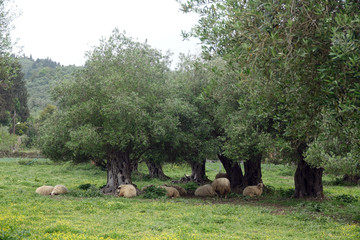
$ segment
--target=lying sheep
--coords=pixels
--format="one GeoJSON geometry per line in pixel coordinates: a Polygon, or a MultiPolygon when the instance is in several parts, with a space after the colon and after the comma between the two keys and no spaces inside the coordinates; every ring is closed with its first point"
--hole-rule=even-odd
{"type": "Polygon", "coordinates": [[[174,185],[170,185],[164,184],[164,186],[168,187],[172,187],[174,188],[179,192],[180,196],[185,196],[187,195],[187,191],[183,188],[180,186],[174,185]]]}
{"type": "Polygon", "coordinates": [[[36,193],[40,194],[41,195],[51,195],[52,192],[54,188],[53,186],[42,186],[36,189],[36,193]]]}
{"type": "Polygon", "coordinates": [[[180,196],[180,195],[177,189],[173,187],[162,186],[160,187],[166,190],[166,196],[170,198],[176,198],[180,196]]]}
{"type": "Polygon", "coordinates": [[[135,187],[133,185],[129,184],[122,184],[118,187],[117,191],[117,195],[120,197],[124,197],[129,198],[137,196],[137,191],[135,187]]]}
{"type": "Polygon", "coordinates": [[[201,186],[196,189],[195,192],[195,196],[202,197],[210,197],[217,196],[217,194],[214,190],[210,184],[206,184],[206,185],[201,186]]]}
{"type": "Polygon", "coordinates": [[[213,181],[211,185],[214,190],[217,194],[221,196],[222,195],[226,196],[231,191],[230,186],[230,181],[226,178],[218,178],[213,181]]]}
{"type": "Polygon", "coordinates": [[[53,189],[51,193],[51,195],[57,195],[64,194],[68,193],[68,189],[63,185],[56,185],[53,189]]]}
{"type": "Polygon", "coordinates": [[[223,173],[219,172],[220,173],[216,174],[215,179],[222,178],[228,178],[228,177],[227,173],[223,173]]]}
{"type": "Polygon", "coordinates": [[[262,184],[264,183],[259,183],[258,185],[254,186],[250,186],[246,187],[243,191],[243,195],[245,196],[249,196],[251,197],[256,196],[260,196],[262,194],[264,185],[262,184]]]}

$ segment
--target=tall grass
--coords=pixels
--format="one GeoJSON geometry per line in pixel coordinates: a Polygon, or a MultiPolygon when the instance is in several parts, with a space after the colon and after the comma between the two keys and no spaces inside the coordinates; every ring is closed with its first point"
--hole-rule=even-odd
{"type": "MultiPolygon", "coordinates": [[[[338,186],[332,185],[336,177],[326,176],[324,190],[327,196],[327,200],[295,200],[288,197],[293,189],[293,167],[280,165],[263,165],[263,182],[272,190],[257,199],[250,199],[234,194],[226,199],[213,198],[199,199],[192,197],[173,199],[161,198],[153,200],[145,199],[141,196],[129,199],[100,195],[98,189],[106,183],[106,172],[88,164],[74,165],[69,163],[57,164],[44,159],[0,159],[0,239],[360,239],[360,205],[357,198],[360,194],[360,186],[338,186]],[[35,193],[36,188],[43,185],[55,185],[64,184],[70,189],[70,194],[55,196],[40,196],[35,193]]],[[[133,180],[139,188],[150,184],[159,185],[170,182],[146,178],[146,165],[139,165],[140,173],[135,175],[133,180]]],[[[188,166],[176,165],[164,165],[164,172],[172,179],[178,179],[191,171],[188,166]]],[[[207,163],[206,173],[212,180],[221,168],[220,163],[207,163]]]]}

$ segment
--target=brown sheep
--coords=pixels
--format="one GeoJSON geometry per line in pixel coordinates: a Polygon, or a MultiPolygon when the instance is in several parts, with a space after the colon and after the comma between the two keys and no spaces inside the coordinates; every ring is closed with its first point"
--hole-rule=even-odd
{"type": "Polygon", "coordinates": [[[130,198],[133,197],[137,196],[137,191],[135,187],[133,185],[129,184],[122,184],[118,187],[117,191],[117,195],[120,197],[130,198]]]}
{"type": "Polygon", "coordinates": [[[195,192],[195,196],[202,197],[210,197],[217,196],[217,194],[214,190],[210,184],[206,184],[206,185],[201,186],[197,188],[195,192]]]}
{"type": "Polygon", "coordinates": [[[56,185],[53,190],[52,189],[51,195],[57,195],[64,194],[68,193],[68,189],[63,185],[56,185]]]}
{"type": "Polygon", "coordinates": [[[160,187],[166,190],[166,196],[170,198],[176,198],[180,196],[180,195],[177,189],[173,187],[162,186],[160,187]]]}
{"type": "Polygon", "coordinates": [[[215,179],[222,178],[228,178],[228,177],[227,173],[218,172],[220,173],[216,174],[215,179]]]}
{"type": "Polygon", "coordinates": [[[254,186],[250,186],[246,187],[243,191],[243,195],[245,196],[249,196],[251,197],[256,196],[260,196],[262,194],[264,185],[262,184],[264,183],[259,183],[258,185],[254,186]]]}
{"type": "Polygon", "coordinates": [[[229,194],[231,190],[230,185],[230,181],[226,178],[218,178],[213,181],[211,185],[214,190],[218,195],[222,196],[227,196],[228,192],[229,194]]]}
{"type": "Polygon", "coordinates": [[[54,187],[52,186],[42,186],[36,189],[36,193],[40,194],[41,195],[51,195],[52,190],[53,192],[54,187]]]}
{"type": "Polygon", "coordinates": [[[174,188],[179,192],[180,196],[185,196],[187,195],[187,191],[183,188],[180,186],[174,185],[170,185],[164,184],[164,186],[168,187],[172,187],[174,188]]]}

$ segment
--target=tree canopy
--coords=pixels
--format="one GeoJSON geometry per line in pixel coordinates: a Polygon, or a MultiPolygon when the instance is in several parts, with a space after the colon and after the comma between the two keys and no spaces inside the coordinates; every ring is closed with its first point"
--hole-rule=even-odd
{"type": "Polygon", "coordinates": [[[331,171],[330,165],[344,167],[349,164],[358,169],[358,162],[353,166],[359,147],[357,134],[358,130],[359,108],[358,96],[359,92],[359,68],[358,61],[360,48],[359,41],[359,1],[300,1],[296,0],[270,1],[265,0],[249,1],[235,1],[231,0],[217,1],[193,1],[180,1],[184,12],[192,11],[201,14],[201,19],[191,32],[184,35],[197,37],[202,41],[204,53],[209,57],[222,56],[234,71],[238,73],[240,87],[246,87],[248,92],[247,99],[239,98],[240,109],[248,109],[245,117],[233,126],[233,135],[242,125],[249,132],[248,117],[254,116],[252,133],[256,132],[270,134],[275,151],[282,153],[290,153],[290,158],[300,163],[295,179],[296,197],[315,196],[322,194],[321,176],[323,167],[331,171]],[[312,170],[319,180],[312,179],[320,186],[307,186],[305,190],[300,187],[307,184],[301,181],[311,175],[312,170]],[[339,146],[336,151],[325,152],[335,145],[339,146]],[[352,133],[337,135],[342,132],[352,133]],[[350,146],[345,143],[355,143],[350,146]],[[340,154],[339,158],[334,156],[340,154]],[[305,173],[300,171],[306,169],[305,173]]]}

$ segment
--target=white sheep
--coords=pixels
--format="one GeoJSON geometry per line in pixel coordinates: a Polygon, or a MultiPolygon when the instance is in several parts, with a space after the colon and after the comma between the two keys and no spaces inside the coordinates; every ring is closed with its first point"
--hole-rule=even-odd
{"type": "Polygon", "coordinates": [[[160,187],[166,190],[166,196],[170,198],[176,198],[180,196],[180,195],[177,189],[173,187],[162,186],[160,187]]]}
{"type": "Polygon", "coordinates": [[[262,194],[264,185],[262,184],[264,183],[259,183],[258,185],[254,186],[250,186],[246,187],[243,191],[243,195],[245,196],[249,196],[251,197],[256,196],[260,196],[262,194]]]}
{"type": "Polygon", "coordinates": [[[68,189],[63,185],[56,185],[53,190],[52,189],[51,195],[57,195],[64,194],[68,193],[68,189]]]}
{"type": "Polygon", "coordinates": [[[41,195],[50,195],[54,188],[53,186],[40,186],[42,187],[37,188],[35,192],[41,195]]]}
{"type": "Polygon", "coordinates": [[[135,187],[133,185],[129,184],[122,184],[118,187],[117,192],[117,193],[119,197],[124,197],[129,198],[137,196],[137,192],[135,187]]]}
{"type": "Polygon", "coordinates": [[[211,185],[214,190],[217,194],[221,196],[221,195],[225,195],[226,196],[231,190],[230,185],[230,181],[226,178],[218,178],[213,181],[211,185]]]}
{"type": "Polygon", "coordinates": [[[217,194],[214,190],[210,184],[206,184],[206,185],[201,186],[196,189],[195,192],[195,196],[202,197],[210,197],[217,196],[217,194]]]}

